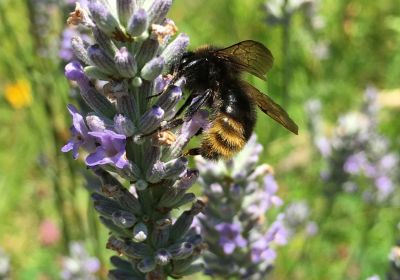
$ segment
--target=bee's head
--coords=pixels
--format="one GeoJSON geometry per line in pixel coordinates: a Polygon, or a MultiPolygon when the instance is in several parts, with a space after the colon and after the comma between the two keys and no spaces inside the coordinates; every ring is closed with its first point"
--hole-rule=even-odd
{"type": "Polygon", "coordinates": [[[179,76],[183,76],[188,74],[196,69],[198,69],[199,65],[201,65],[203,61],[203,59],[198,57],[195,52],[185,52],[182,56],[179,62],[176,66],[174,70],[176,71],[179,76]]]}

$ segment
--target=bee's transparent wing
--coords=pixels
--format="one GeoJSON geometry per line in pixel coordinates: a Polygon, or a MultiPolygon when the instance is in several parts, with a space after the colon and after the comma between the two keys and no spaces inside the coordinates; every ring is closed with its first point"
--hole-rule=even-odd
{"type": "Polygon", "coordinates": [[[215,51],[215,55],[220,58],[228,61],[240,69],[239,70],[248,72],[264,80],[266,80],[265,74],[270,70],[273,64],[273,58],[272,54],[269,49],[262,44],[258,42],[250,40],[246,40],[248,41],[243,41],[229,47],[215,51]]]}
{"type": "Polygon", "coordinates": [[[246,82],[242,81],[243,88],[244,88],[246,93],[257,105],[262,111],[280,124],[287,129],[295,134],[298,134],[298,127],[296,123],[291,119],[287,113],[281,106],[276,103],[268,96],[259,91],[259,90],[246,82]]]}

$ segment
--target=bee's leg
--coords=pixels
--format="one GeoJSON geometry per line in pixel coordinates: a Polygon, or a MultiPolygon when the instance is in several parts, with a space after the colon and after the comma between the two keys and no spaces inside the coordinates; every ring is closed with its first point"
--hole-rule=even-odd
{"type": "Polygon", "coordinates": [[[190,95],[185,101],[184,103],[178,110],[175,114],[173,118],[174,119],[180,115],[181,115],[184,110],[190,105],[194,97],[192,96],[194,95],[190,95]]]}
{"type": "Polygon", "coordinates": [[[157,97],[163,94],[164,92],[165,91],[160,91],[162,92],[153,95],[147,96],[146,99],[149,100],[155,97],[157,97]]]}
{"type": "Polygon", "coordinates": [[[174,119],[170,121],[165,125],[155,130],[148,133],[142,135],[142,137],[146,137],[151,135],[157,132],[160,132],[170,130],[175,128],[183,124],[184,120],[181,118],[177,118],[179,119],[174,119]]]}
{"type": "Polygon", "coordinates": [[[183,152],[183,156],[192,156],[201,155],[201,151],[200,148],[193,148],[189,150],[184,153],[183,152]]]}
{"type": "Polygon", "coordinates": [[[212,94],[211,95],[212,91],[211,89],[208,89],[193,102],[188,108],[185,114],[184,119],[185,120],[190,120],[197,111],[208,101],[212,94]]]}

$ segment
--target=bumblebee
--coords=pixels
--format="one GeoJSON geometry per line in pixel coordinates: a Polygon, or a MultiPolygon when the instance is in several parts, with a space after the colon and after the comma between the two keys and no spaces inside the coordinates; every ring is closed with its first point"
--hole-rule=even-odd
{"type": "Polygon", "coordinates": [[[190,119],[197,110],[203,107],[209,108],[211,112],[210,117],[210,125],[208,129],[202,132],[203,136],[200,147],[188,151],[186,155],[201,155],[205,158],[213,160],[224,159],[229,159],[242,149],[252,134],[256,121],[256,105],[266,114],[293,133],[298,134],[298,127],[283,108],[277,104],[269,97],[248,83],[241,79],[241,73],[248,72],[266,81],[265,75],[271,68],[273,64],[273,57],[271,53],[263,44],[251,40],[247,40],[222,49],[209,46],[202,47],[192,52],[185,52],[175,68],[174,79],[185,78],[186,82],[185,88],[190,92],[186,100],[177,113],[178,115],[185,111],[185,120],[190,119]]]}

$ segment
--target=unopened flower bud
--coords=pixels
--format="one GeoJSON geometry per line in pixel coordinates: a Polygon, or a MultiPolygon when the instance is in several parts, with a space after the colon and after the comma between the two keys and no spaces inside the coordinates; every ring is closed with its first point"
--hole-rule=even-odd
{"type": "Polygon", "coordinates": [[[164,110],[160,107],[156,105],[155,105],[146,112],[142,117],[139,122],[139,130],[144,134],[149,133],[159,128],[161,122],[162,122],[164,114],[164,110]]]}
{"type": "Polygon", "coordinates": [[[139,87],[143,84],[143,80],[139,77],[136,77],[132,79],[132,85],[135,87],[139,87]]]}
{"type": "Polygon", "coordinates": [[[153,80],[163,72],[165,62],[163,57],[156,57],[145,64],[141,71],[141,74],[140,74],[142,78],[148,81],[152,81],[153,80]]]}
{"type": "Polygon", "coordinates": [[[188,161],[186,158],[182,157],[181,157],[177,159],[174,159],[166,163],[165,168],[166,171],[165,178],[171,179],[172,178],[176,178],[182,176],[185,171],[186,171],[188,163],[188,161]]]}
{"type": "Polygon", "coordinates": [[[138,9],[130,18],[128,24],[127,30],[129,34],[135,37],[141,35],[148,27],[148,19],[147,12],[143,9],[138,9]]]}
{"type": "Polygon", "coordinates": [[[95,40],[100,47],[109,58],[113,58],[117,50],[118,50],[116,46],[107,34],[106,34],[100,29],[96,27],[92,29],[93,35],[95,40]]]}
{"type": "Polygon", "coordinates": [[[118,22],[118,21],[104,5],[98,1],[91,1],[88,6],[90,12],[95,22],[97,27],[98,27],[106,34],[111,37],[113,37],[116,32],[123,32],[121,31],[121,27],[118,22]]]}
{"type": "Polygon", "coordinates": [[[127,47],[123,47],[117,51],[114,58],[115,64],[116,67],[119,73],[124,77],[129,78],[134,77],[137,71],[137,67],[136,62],[134,58],[128,51],[126,48],[127,47]]]}
{"type": "Polygon", "coordinates": [[[155,260],[157,264],[163,266],[168,264],[171,258],[171,255],[168,250],[164,249],[161,249],[157,251],[155,256],[155,260]]]}
{"type": "Polygon", "coordinates": [[[88,78],[92,79],[103,80],[109,80],[109,75],[103,72],[99,67],[95,66],[86,66],[84,69],[84,73],[86,74],[88,78]]]}
{"type": "Polygon", "coordinates": [[[117,7],[118,17],[121,24],[126,26],[127,23],[129,19],[134,12],[135,11],[136,1],[134,0],[117,0],[117,7]]]}
{"type": "Polygon", "coordinates": [[[192,207],[191,209],[183,212],[173,225],[171,231],[171,238],[172,240],[176,240],[181,236],[185,234],[190,228],[193,222],[193,220],[194,216],[201,212],[203,209],[205,205],[202,201],[198,200],[192,207]]]}
{"type": "Polygon", "coordinates": [[[148,235],[148,230],[147,226],[143,223],[139,222],[141,223],[137,223],[133,229],[133,240],[136,242],[142,242],[146,240],[148,235]]]}
{"type": "Polygon", "coordinates": [[[198,177],[198,171],[188,170],[185,175],[181,178],[179,182],[175,183],[168,191],[164,192],[159,201],[158,207],[172,207],[176,204],[181,201],[181,200],[184,196],[186,191],[192,186],[197,179],[198,177]]]}
{"type": "Polygon", "coordinates": [[[148,13],[149,22],[153,24],[160,24],[164,21],[167,14],[171,6],[172,2],[172,0],[154,0],[156,1],[151,1],[151,6],[147,9],[148,13]]]}
{"type": "Polygon", "coordinates": [[[166,69],[170,69],[172,65],[176,64],[179,60],[186,49],[189,43],[189,37],[185,34],[179,34],[163,51],[161,55],[165,60],[166,64],[166,69]]]}
{"type": "Polygon", "coordinates": [[[148,183],[146,181],[142,180],[138,180],[135,184],[135,186],[136,190],[141,191],[145,190],[148,186],[148,183]]]}
{"type": "Polygon", "coordinates": [[[103,119],[96,115],[92,114],[87,116],[86,117],[86,122],[91,131],[103,131],[107,128],[104,119],[103,119]]]}
{"type": "Polygon", "coordinates": [[[119,114],[114,117],[114,128],[117,133],[122,134],[128,137],[132,136],[135,133],[136,129],[132,121],[124,116],[120,114],[119,114]]]}
{"type": "Polygon", "coordinates": [[[162,94],[157,101],[156,104],[157,105],[164,109],[165,112],[172,110],[182,97],[182,89],[176,86],[171,86],[169,90],[162,94]]]}
{"type": "Polygon", "coordinates": [[[147,244],[143,243],[131,243],[125,247],[123,253],[127,255],[128,257],[136,259],[142,259],[153,255],[154,254],[152,250],[147,244]]]}
{"type": "Polygon", "coordinates": [[[90,60],[88,56],[87,50],[82,39],[80,37],[76,36],[74,36],[71,40],[71,45],[74,55],[80,60],[87,65],[91,64],[90,63],[90,60]]]}
{"type": "Polygon", "coordinates": [[[102,71],[110,75],[115,75],[116,69],[114,61],[101,49],[99,45],[95,44],[95,45],[90,46],[88,50],[88,55],[90,59],[90,61],[102,71]]]}
{"type": "Polygon", "coordinates": [[[156,267],[156,263],[153,257],[148,257],[150,258],[146,258],[140,261],[137,266],[137,269],[143,273],[147,273],[151,271],[156,267]]]}
{"type": "Polygon", "coordinates": [[[97,193],[92,193],[91,197],[94,202],[94,208],[101,214],[106,217],[110,217],[111,218],[114,212],[120,211],[122,210],[119,204],[112,200],[97,193]]]}
{"type": "Polygon", "coordinates": [[[137,222],[137,218],[129,212],[125,211],[117,211],[112,214],[112,221],[118,226],[125,228],[127,228],[131,227],[137,222]]]}
{"type": "Polygon", "coordinates": [[[128,230],[120,227],[116,225],[108,218],[106,218],[102,216],[99,217],[101,223],[105,226],[114,234],[122,238],[132,238],[132,234],[131,231],[128,230]]]}
{"type": "Polygon", "coordinates": [[[167,248],[168,251],[171,256],[172,259],[177,260],[184,259],[190,256],[193,252],[194,247],[192,243],[188,242],[185,242],[181,243],[175,244],[167,248]]]}

